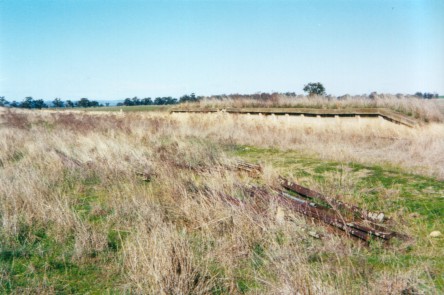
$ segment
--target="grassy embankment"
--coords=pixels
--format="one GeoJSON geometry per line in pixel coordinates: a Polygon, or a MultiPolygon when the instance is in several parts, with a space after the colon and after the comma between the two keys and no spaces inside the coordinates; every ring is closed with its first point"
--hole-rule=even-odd
{"type": "Polygon", "coordinates": [[[443,125],[438,124],[412,129],[372,120],[350,125],[343,122],[325,121],[316,123],[298,118],[245,117],[226,115],[172,115],[161,113],[96,114],[81,113],[17,112],[1,114],[0,131],[0,292],[33,293],[136,292],[145,293],[209,293],[213,294],[299,292],[303,294],[369,293],[374,294],[397,293],[409,289],[433,294],[444,290],[443,238],[428,238],[429,231],[443,229],[444,193],[442,155],[444,148],[443,125]],[[246,207],[238,207],[224,201],[223,194],[255,203],[244,191],[251,185],[275,185],[278,174],[287,175],[310,187],[331,195],[341,195],[343,199],[369,209],[385,211],[391,219],[389,226],[413,238],[407,242],[396,240],[387,245],[374,241],[368,246],[303,218],[271,201],[265,205],[265,214],[257,214],[246,207]],[[237,158],[263,164],[265,173],[256,179],[227,168],[237,158]],[[312,230],[325,236],[318,241],[307,234],[312,230]]]}
{"type": "Polygon", "coordinates": [[[235,108],[298,108],[321,109],[332,109],[345,110],[354,109],[381,108],[387,109],[427,122],[444,122],[444,117],[437,107],[436,100],[427,100],[409,96],[377,95],[373,100],[367,97],[355,96],[349,96],[339,99],[335,97],[328,98],[324,97],[310,97],[304,96],[290,97],[277,95],[271,99],[264,100],[256,99],[204,99],[198,102],[192,103],[179,104],[177,108],[196,108],[207,109],[216,108],[220,109],[235,108]]]}

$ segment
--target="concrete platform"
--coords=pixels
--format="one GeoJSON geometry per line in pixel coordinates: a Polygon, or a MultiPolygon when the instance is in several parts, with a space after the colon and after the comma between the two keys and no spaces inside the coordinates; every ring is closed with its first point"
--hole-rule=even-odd
{"type": "Polygon", "coordinates": [[[323,118],[324,117],[381,117],[381,118],[394,123],[404,125],[412,128],[420,125],[419,121],[413,118],[389,109],[381,108],[342,109],[321,109],[299,108],[234,108],[220,109],[210,108],[206,109],[200,108],[182,109],[176,108],[169,111],[172,113],[204,113],[223,112],[237,114],[249,114],[256,115],[260,114],[265,115],[285,115],[296,116],[317,117],[323,118]]]}

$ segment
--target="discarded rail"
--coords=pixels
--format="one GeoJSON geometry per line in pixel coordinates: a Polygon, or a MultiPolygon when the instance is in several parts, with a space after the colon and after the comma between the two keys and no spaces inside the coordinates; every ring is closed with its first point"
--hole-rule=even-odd
{"type": "Polygon", "coordinates": [[[419,122],[413,118],[386,108],[373,108],[351,109],[323,109],[301,108],[229,108],[225,109],[211,108],[175,108],[170,111],[172,113],[209,113],[224,112],[234,114],[249,114],[256,115],[260,114],[265,115],[287,115],[296,116],[319,117],[379,117],[388,121],[398,124],[413,128],[419,125],[419,122]]]}
{"type": "Polygon", "coordinates": [[[384,240],[388,240],[393,237],[395,233],[381,226],[377,226],[377,227],[365,225],[361,223],[364,220],[356,220],[350,221],[336,211],[318,204],[296,198],[290,195],[283,193],[279,193],[277,196],[279,197],[278,202],[295,211],[316,219],[342,230],[365,241],[369,241],[373,237],[377,237],[384,240]]]}
{"type": "Polygon", "coordinates": [[[364,230],[356,229],[350,226],[344,221],[339,218],[326,213],[322,211],[318,208],[310,206],[308,203],[299,203],[291,202],[291,199],[287,199],[287,200],[279,202],[284,204],[295,211],[303,214],[309,217],[312,217],[324,222],[324,223],[328,224],[345,231],[346,232],[365,241],[369,241],[371,238],[371,233],[364,230]]]}
{"type": "MultiPolygon", "coordinates": [[[[282,177],[279,177],[280,186],[298,195],[292,195],[281,190],[271,190],[271,193],[254,187],[251,191],[251,196],[263,198],[274,199],[279,203],[290,209],[309,217],[311,217],[342,230],[349,234],[368,242],[373,236],[384,240],[388,240],[395,236],[399,236],[397,233],[373,222],[383,222],[385,217],[383,213],[374,213],[366,211],[356,206],[340,201],[299,185],[282,177]],[[325,206],[315,201],[327,203],[331,208],[325,206]],[[349,214],[340,214],[343,211],[349,214]]],[[[259,165],[240,162],[237,168],[251,173],[255,170],[262,171],[259,165]]]]}
{"type": "MultiPolygon", "coordinates": [[[[374,237],[389,241],[392,237],[409,238],[396,232],[390,230],[375,222],[383,222],[385,218],[384,213],[374,213],[366,211],[354,205],[343,202],[310,189],[284,178],[279,176],[279,183],[282,189],[267,187],[245,187],[244,189],[252,199],[253,202],[239,199],[223,193],[216,194],[220,199],[234,206],[245,206],[259,215],[266,214],[269,200],[274,200],[284,207],[344,231],[348,234],[368,242],[374,237]]],[[[241,161],[227,168],[241,170],[246,172],[251,176],[256,177],[262,173],[262,166],[241,161]]],[[[153,174],[146,171],[144,172],[135,172],[135,174],[142,177],[146,181],[150,181],[153,174]]],[[[57,152],[63,159],[64,154],[57,152]]]]}
{"type": "Polygon", "coordinates": [[[341,209],[350,213],[354,215],[358,214],[362,219],[369,220],[376,222],[381,222],[385,220],[385,215],[381,212],[370,212],[362,209],[357,206],[343,202],[331,197],[326,196],[320,193],[301,186],[282,177],[279,177],[280,184],[285,188],[296,193],[305,197],[319,200],[325,202],[331,206],[335,209],[341,209]]]}

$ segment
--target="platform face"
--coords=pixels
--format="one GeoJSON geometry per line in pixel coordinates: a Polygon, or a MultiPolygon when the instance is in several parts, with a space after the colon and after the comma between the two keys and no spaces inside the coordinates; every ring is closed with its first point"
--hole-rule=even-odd
{"type": "Polygon", "coordinates": [[[379,117],[388,121],[410,127],[414,127],[419,126],[419,122],[415,119],[400,113],[384,108],[371,108],[349,109],[324,109],[302,108],[229,108],[225,109],[207,108],[191,108],[185,109],[172,109],[171,113],[205,113],[224,112],[233,114],[272,115],[306,116],[309,117],[318,117],[322,118],[329,117],[379,117]]]}

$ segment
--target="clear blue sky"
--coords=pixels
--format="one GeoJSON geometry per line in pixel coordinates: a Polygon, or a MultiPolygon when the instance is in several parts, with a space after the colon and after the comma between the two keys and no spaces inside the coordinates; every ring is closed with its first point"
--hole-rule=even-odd
{"type": "Polygon", "coordinates": [[[444,94],[444,0],[393,1],[380,0],[335,1],[331,0],[289,1],[184,1],[88,0],[45,1],[0,0],[0,95],[9,100],[21,100],[26,96],[48,99],[78,99],[82,97],[93,99],[118,99],[129,97],[179,96],[191,92],[202,95],[272,91],[302,93],[303,84],[321,81],[331,95],[370,93],[374,91],[388,93],[413,93],[417,91],[429,91],[444,94]]]}

